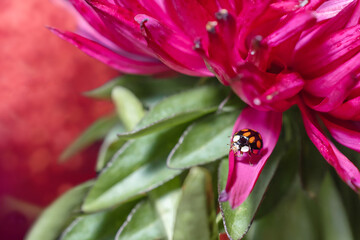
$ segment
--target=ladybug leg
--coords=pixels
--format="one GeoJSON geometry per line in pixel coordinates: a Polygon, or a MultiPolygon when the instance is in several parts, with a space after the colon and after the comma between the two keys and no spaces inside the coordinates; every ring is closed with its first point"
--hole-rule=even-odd
{"type": "Polygon", "coordinates": [[[241,151],[237,151],[239,152],[236,152],[236,156],[239,157],[241,157],[243,153],[241,151]]]}

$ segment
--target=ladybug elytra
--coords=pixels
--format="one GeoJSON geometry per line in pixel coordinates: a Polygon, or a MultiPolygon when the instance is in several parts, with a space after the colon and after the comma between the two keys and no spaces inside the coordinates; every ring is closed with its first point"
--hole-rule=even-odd
{"type": "Polygon", "coordinates": [[[248,152],[249,155],[253,154],[258,155],[263,145],[262,137],[261,137],[260,133],[252,129],[242,129],[234,134],[231,143],[231,149],[234,153],[238,155],[239,153],[242,154],[246,152],[248,152]]]}

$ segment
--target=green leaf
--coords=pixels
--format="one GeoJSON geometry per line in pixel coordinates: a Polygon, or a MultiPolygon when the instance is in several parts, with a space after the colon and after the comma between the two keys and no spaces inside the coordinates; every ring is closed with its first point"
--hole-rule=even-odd
{"type": "Polygon", "coordinates": [[[260,219],[254,221],[254,222],[245,238],[247,240],[256,240],[260,239],[273,240],[314,240],[323,239],[319,233],[319,227],[316,218],[316,210],[315,205],[304,193],[300,187],[299,181],[296,181],[291,190],[285,197],[281,203],[269,214],[260,219]]]}
{"type": "Polygon", "coordinates": [[[302,135],[300,167],[300,175],[302,186],[307,193],[311,198],[315,198],[320,190],[325,174],[328,168],[324,159],[317,149],[307,136],[302,135]]]}
{"type": "Polygon", "coordinates": [[[181,75],[176,77],[155,79],[151,77],[147,76],[125,75],[117,78],[94,90],[84,93],[86,96],[103,99],[111,99],[111,92],[114,87],[119,86],[125,87],[135,94],[141,101],[145,102],[149,105],[152,105],[163,97],[171,95],[194,87],[198,80],[197,78],[181,75]]]}
{"type": "Polygon", "coordinates": [[[142,104],[133,93],[129,90],[123,87],[118,86],[112,89],[112,99],[116,107],[116,111],[121,121],[125,127],[129,131],[134,129],[134,128],[139,122],[145,114],[142,104]]]}
{"type": "Polygon", "coordinates": [[[221,86],[216,87],[212,86],[204,86],[174,95],[163,100],[153,107],[137,126],[133,131],[118,135],[122,138],[133,138],[143,136],[147,134],[167,128],[193,120],[216,110],[221,102],[227,94],[221,86]]]}
{"type": "Polygon", "coordinates": [[[354,239],[352,235],[350,224],[346,214],[346,212],[340,196],[332,179],[330,174],[326,174],[319,193],[319,207],[322,226],[324,239],[329,240],[335,240],[339,239],[344,240],[350,240],[354,239]]]}
{"type": "Polygon", "coordinates": [[[186,168],[214,161],[227,155],[229,151],[228,143],[232,132],[233,125],[239,113],[238,111],[234,112],[224,112],[217,114],[210,115],[203,119],[198,120],[188,127],[181,137],[178,143],[172,151],[167,160],[167,163],[170,168],[175,168],[179,169],[186,168]]]}
{"type": "MultiPolygon", "coordinates": [[[[253,220],[270,182],[273,177],[277,167],[280,160],[283,155],[281,144],[277,144],[276,148],[269,158],[262,171],[253,190],[246,200],[236,209],[232,209],[228,202],[221,202],[220,206],[223,216],[225,225],[225,229],[229,237],[233,239],[241,239],[247,232],[253,220]]],[[[227,159],[224,159],[220,165],[219,174],[219,191],[225,188],[227,180],[229,164],[227,159]]]]}
{"type": "Polygon", "coordinates": [[[167,239],[173,240],[173,234],[176,214],[178,207],[181,195],[181,182],[178,176],[172,180],[165,184],[155,189],[149,193],[150,200],[155,208],[158,215],[161,220],[165,230],[167,239]]]}
{"type": "Polygon", "coordinates": [[[293,118],[291,114],[284,114],[283,119],[283,130],[277,144],[279,147],[276,149],[284,152],[284,155],[280,158],[280,162],[275,174],[268,187],[264,198],[256,215],[256,218],[260,218],[267,214],[274,209],[277,204],[281,204],[281,201],[286,195],[290,188],[293,184],[299,170],[300,155],[301,143],[301,136],[299,128],[297,122],[293,118]]]}
{"type": "Polygon", "coordinates": [[[184,183],[183,190],[176,217],[174,232],[174,240],[189,239],[206,240],[211,239],[218,234],[214,234],[215,216],[211,183],[211,176],[205,169],[197,168],[192,168],[184,183]]]}
{"type": "Polygon", "coordinates": [[[124,127],[123,126],[119,124],[112,128],[108,133],[105,138],[100,148],[99,152],[96,166],[96,170],[97,172],[104,168],[105,166],[111,159],[114,155],[123,145],[126,141],[121,139],[118,139],[117,134],[118,134],[125,131],[124,127]]]}
{"type": "Polygon", "coordinates": [[[25,239],[28,240],[56,240],[62,231],[69,221],[79,213],[81,204],[85,196],[93,182],[89,181],[74,188],[70,190],[60,197],[45,210],[32,227],[30,231],[27,235],[25,239]]]}
{"type": "Polygon", "coordinates": [[[151,240],[166,239],[166,233],[161,221],[156,212],[150,201],[143,201],[135,207],[130,215],[129,215],[128,219],[123,225],[118,232],[115,240],[151,240]]]}
{"type": "Polygon", "coordinates": [[[91,240],[113,240],[115,237],[117,232],[120,227],[125,221],[127,217],[136,203],[135,201],[127,203],[120,206],[115,209],[110,210],[87,215],[84,215],[77,218],[66,228],[61,237],[60,240],[78,240],[82,239],[91,240]]]}
{"type": "Polygon", "coordinates": [[[216,221],[219,234],[224,233],[225,233],[225,227],[224,229],[223,219],[220,211],[216,216],[216,221]]]}
{"type": "Polygon", "coordinates": [[[180,126],[168,130],[133,140],[123,146],[101,174],[86,198],[82,209],[86,212],[92,212],[112,207],[122,202],[146,192],[168,181],[180,173],[180,171],[166,168],[166,161],[165,161],[170,151],[174,146],[185,126],[180,126]]]}
{"type": "Polygon", "coordinates": [[[89,146],[96,141],[102,139],[118,121],[117,117],[114,115],[113,115],[101,118],[95,122],[86,130],[62,153],[60,157],[60,161],[63,161],[67,159],[89,146]]]}

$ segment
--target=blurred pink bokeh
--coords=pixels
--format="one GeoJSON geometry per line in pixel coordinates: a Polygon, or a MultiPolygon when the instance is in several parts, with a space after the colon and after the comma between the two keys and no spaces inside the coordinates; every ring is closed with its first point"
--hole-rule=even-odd
{"type": "Polygon", "coordinates": [[[22,239],[26,231],[43,207],[47,205],[62,193],[77,184],[95,176],[94,165],[99,145],[94,145],[65,164],[59,165],[57,159],[66,146],[72,142],[87,126],[100,116],[110,112],[112,107],[110,103],[88,99],[82,96],[82,92],[97,87],[118,74],[118,73],[101,63],[87,56],[73,46],[53,35],[45,26],[53,26],[62,29],[76,29],[75,19],[66,9],[47,0],[32,0],[22,1],[0,0],[0,7],[0,118],[0,239],[13,240],[22,239]]]}

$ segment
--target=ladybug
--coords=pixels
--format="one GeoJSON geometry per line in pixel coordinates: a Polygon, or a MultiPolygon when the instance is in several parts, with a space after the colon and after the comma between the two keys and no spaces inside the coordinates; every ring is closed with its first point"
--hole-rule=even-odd
{"type": "Polygon", "coordinates": [[[240,153],[241,155],[247,151],[249,155],[253,154],[258,155],[263,145],[262,137],[260,133],[252,129],[242,129],[234,134],[231,143],[231,149],[234,153],[238,155],[240,153]]]}

